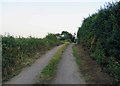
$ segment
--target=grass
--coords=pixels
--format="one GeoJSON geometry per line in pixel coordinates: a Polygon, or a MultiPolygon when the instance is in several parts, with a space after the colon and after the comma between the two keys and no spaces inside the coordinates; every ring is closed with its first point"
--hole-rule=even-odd
{"type": "MultiPolygon", "coordinates": [[[[57,65],[59,61],[60,60],[63,53],[65,49],[69,43],[66,43],[62,45],[58,50],[53,57],[49,62],[47,66],[43,69],[40,75],[40,79],[40,83],[47,84],[53,77],[57,68],[57,65]]],[[[38,84],[39,82],[35,83],[38,84]]]]}
{"type": "Polygon", "coordinates": [[[74,55],[76,59],[76,62],[79,66],[80,64],[80,56],[78,55],[78,51],[76,47],[75,48],[75,44],[72,49],[73,49],[73,55],[74,55]]]}

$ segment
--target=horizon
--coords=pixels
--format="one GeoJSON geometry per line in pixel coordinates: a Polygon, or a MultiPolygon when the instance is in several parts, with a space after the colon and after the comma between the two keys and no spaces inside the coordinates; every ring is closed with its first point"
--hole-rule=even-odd
{"type": "Polygon", "coordinates": [[[1,27],[2,25],[1,34],[3,35],[6,33],[16,36],[28,37],[29,36],[42,38],[46,36],[48,33],[52,33],[57,34],[55,33],[60,33],[63,31],[67,31],[71,33],[72,34],[77,33],[78,27],[80,27],[84,18],[86,18],[90,15],[97,13],[101,6],[102,7],[104,8],[104,4],[105,6],[106,2],[110,2],[109,0],[105,0],[97,2],[93,0],[92,0],[88,2],[67,2],[55,2],[52,0],[53,2],[31,2],[32,0],[30,2],[26,0],[25,2],[15,2],[15,0],[11,0],[11,2],[7,2],[6,0],[0,5],[2,8],[0,9],[1,27]]]}

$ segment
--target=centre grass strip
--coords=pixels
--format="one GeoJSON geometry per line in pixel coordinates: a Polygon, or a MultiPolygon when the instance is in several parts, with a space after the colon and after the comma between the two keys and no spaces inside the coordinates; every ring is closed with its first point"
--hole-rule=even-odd
{"type": "MultiPolygon", "coordinates": [[[[53,57],[49,62],[47,66],[42,70],[40,77],[40,82],[39,83],[46,84],[52,79],[57,68],[57,65],[59,61],[60,60],[63,53],[65,49],[69,43],[66,43],[62,45],[58,50],[53,57]]],[[[38,84],[38,82],[36,83],[38,84]]]]}

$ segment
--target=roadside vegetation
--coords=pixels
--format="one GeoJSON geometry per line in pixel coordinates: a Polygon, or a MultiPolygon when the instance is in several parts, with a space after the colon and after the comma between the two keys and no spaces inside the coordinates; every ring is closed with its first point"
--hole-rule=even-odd
{"type": "Polygon", "coordinates": [[[95,13],[84,19],[82,26],[79,29],[77,34],[78,40],[78,44],[80,44],[89,49],[91,58],[95,60],[98,64],[100,64],[103,69],[108,73],[115,78],[118,83],[120,82],[120,2],[115,2],[117,3],[111,3],[113,4],[108,3],[105,7],[100,9],[97,13],[95,13]]]}
{"type": "Polygon", "coordinates": [[[82,73],[83,77],[84,78],[86,83],[89,84],[110,84],[108,85],[114,84],[116,86],[114,78],[109,76],[109,75],[101,70],[101,66],[98,64],[97,63],[97,62],[91,59],[90,56],[89,51],[84,47],[80,45],[74,45],[73,48],[73,54],[76,59],[76,63],[77,63],[81,73],[82,73]]]}
{"type": "Polygon", "coordinates": [[[75,56],[77,65],[80,66],[80,57],[78,53],[79,53],[76,46],[75,45],[72,47],[73,51],[73,55],[75,56]]]}
{"type": "Polygon", "coordinates": [[[57,45],[61,44],[60,40],[58,40],[56,36],[53,34],[49,34],[44,38],[39,38],[31,37],[31,36],[27,38],[21,37],[16,37],[9,35],[6,36],[2,36],[2,80],[5,81],[11,78],[20,72],[22,68],[26,66],[31,64],[32,63],[43,54],[48,50],[52,48],[57,45]]]}
{"type": "Polygon", "coordinates": [[[42,84],[46,84],[53,78],[56,71],[58,62],[59,62],[64,51],[69,43],[67,43],[69,42],[65,43],[62,45],[61,46],[52,58],[49,62],[47,66],[43,69],[38,80],[37,84],[42,83],[42,84]]]}

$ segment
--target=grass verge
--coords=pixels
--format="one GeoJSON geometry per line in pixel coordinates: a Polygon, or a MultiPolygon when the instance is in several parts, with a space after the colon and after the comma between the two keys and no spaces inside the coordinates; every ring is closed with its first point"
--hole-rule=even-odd
{"type": "Polygon", "coordinates": [[[76,59],[76,62],[79,66],[80,64],[80,56],[78,55],[78,51],[76,47],[75,48],[75,44],[72,48],[73,50],[73,55],[74,55],[76,59]]]}
{"type": "Polygon", "coordinates": [[[53,57],[49,62],[47,66],[43,69],[40,75],[40,76],[39,80],[41,81],[36,82],[36,84],[43,83],[41,84],[46,84],[52,79],[55,72],[57,68],[57,65],[59,61],[60,60],[63,53],[65,49],[69,43],[66,43],[62,45],[58,50],[53,57]]]}

